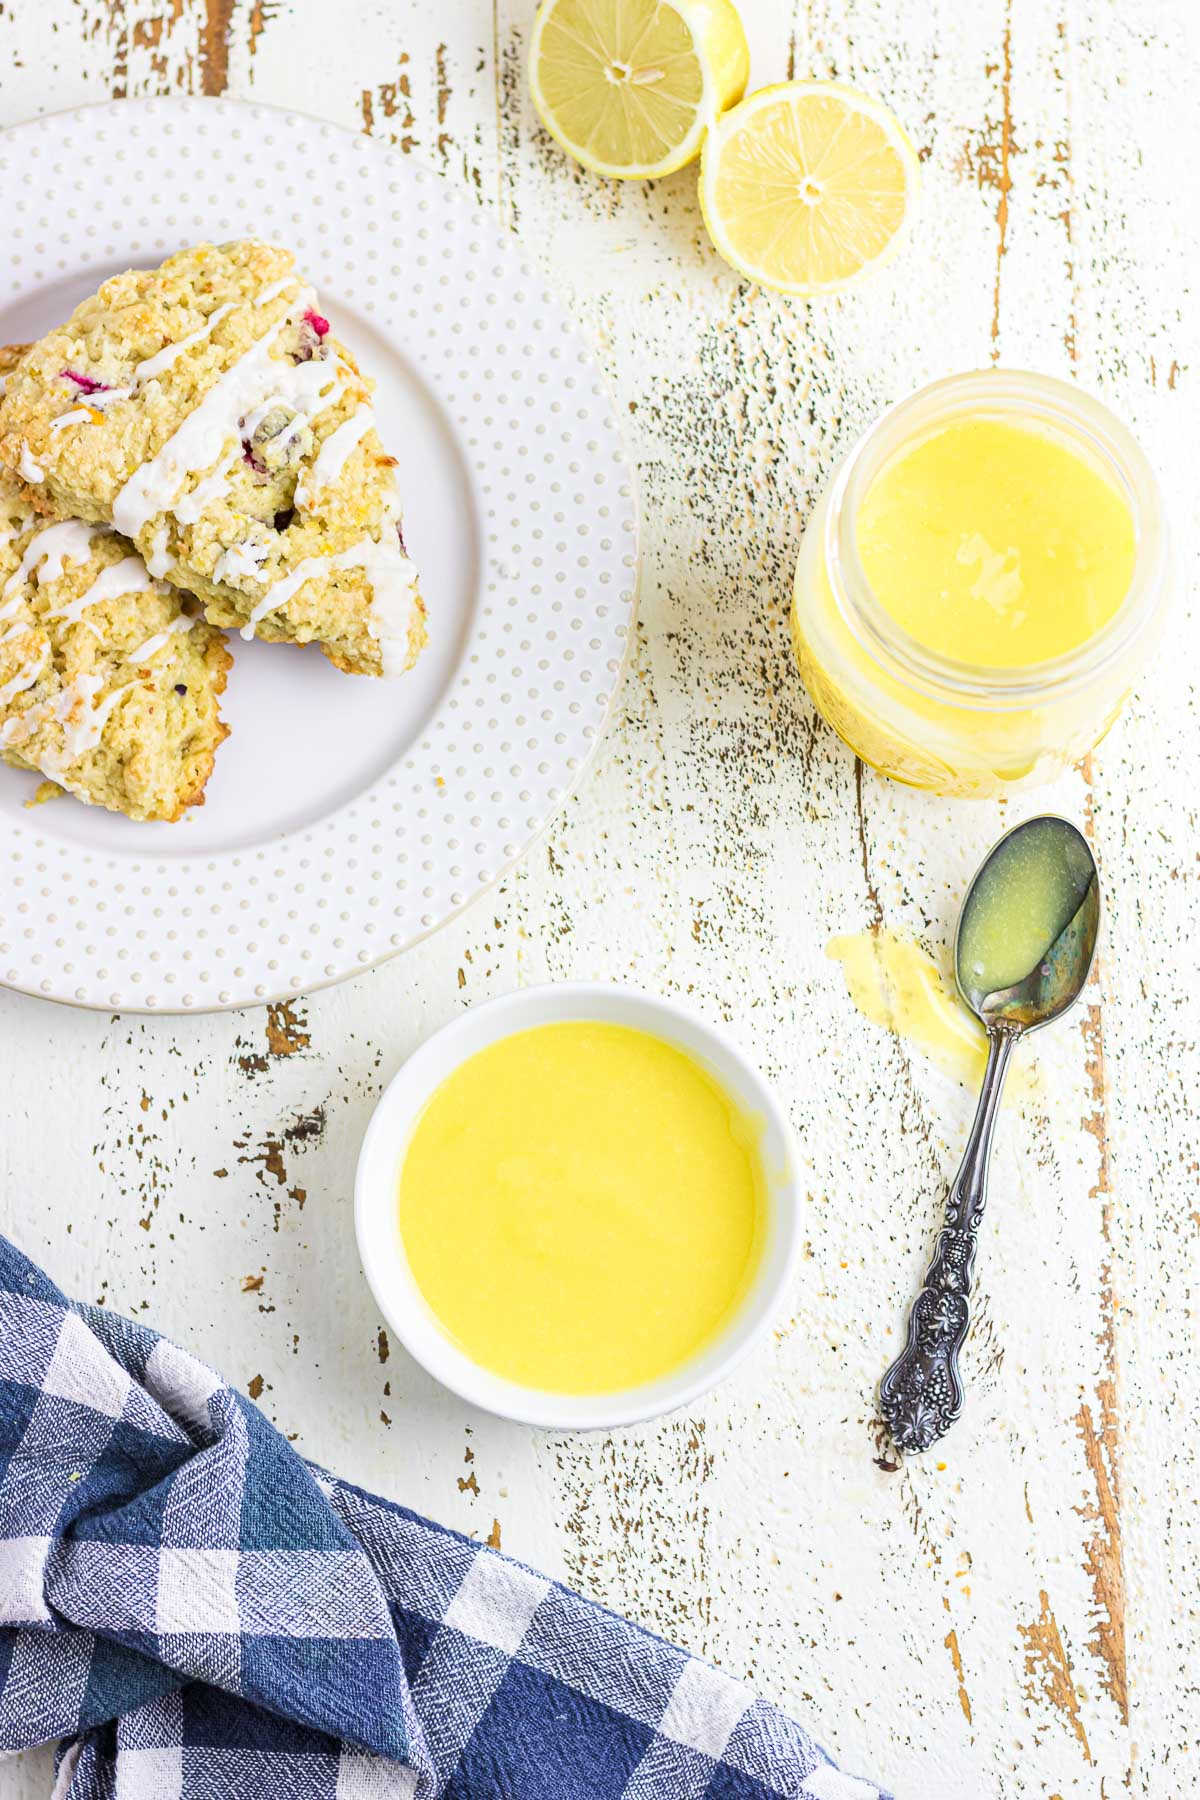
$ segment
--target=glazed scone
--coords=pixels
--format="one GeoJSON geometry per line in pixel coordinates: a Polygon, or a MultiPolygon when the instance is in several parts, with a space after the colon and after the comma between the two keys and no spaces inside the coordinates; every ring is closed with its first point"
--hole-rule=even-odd
{"type": "Polygon", "coordinates": [[[181,251],[154,271],[131,271],[111,279],[62,326],[28,348],[9,378],[0,410],[0,462],[26,484],[36,508],[54,516],[112,525],[136,546],[152,573],[200,597],[210,622],[274,641],[317,642],[338,668],[375,675],[401,673],[413,664],[425,640],[424,608],[402,538],[394,469],[374,427],[369,385],[317,310],[316,296],[294,271],[292,253],[258,241],[181,251]]]}
{"type": "Polygon", "coordinates": [[[140,820],[177,820],[186,807],[200,803],[218,745],[227,734],[217,705],[231,660],[221,634],[203,620],[198,604],[150,577],[132,547],[107,528],[78,521],[50,521],[34,512],[18,482],[0,475],[0,757],[16,767],[39,772],[82,800],[140,820]]]}

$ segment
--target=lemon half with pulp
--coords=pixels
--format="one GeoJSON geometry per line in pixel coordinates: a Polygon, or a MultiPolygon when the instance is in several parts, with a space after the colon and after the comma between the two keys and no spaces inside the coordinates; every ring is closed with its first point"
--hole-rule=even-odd
{"type": "Polygon", "coordinates": [[[730,0],[543,0],[535,21],[530,54],[531,96],[543,124],[578,162],[604,176],[639,180],[668,174],[695,159],[711,122],[742,96],[748,78],[749,54],[740,19],[730,0]]]}
{"type": "Polygon", "coordinates": [[[840,290],[886,260],[897,248],[914,209],[919,180],[918,156],[895,117],[879,101],[834,82],[793,82],[760,89],[714,123],[704,142],[700,180],[701,208],[715,247],[737,269],[762,285],[787,294],[810,295],[840,290]]]}

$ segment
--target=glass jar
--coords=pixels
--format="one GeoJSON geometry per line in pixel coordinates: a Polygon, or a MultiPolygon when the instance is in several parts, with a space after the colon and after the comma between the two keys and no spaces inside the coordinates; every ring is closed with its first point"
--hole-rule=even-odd
{"type": "Polygon", "coordinates": [[[1101,403],[1059,380],[1026,372],[990,370],[951,377],[928,386],[886,412],[849,453],[814,510],[803,539],[795,580],[792,626],[795,655],[811,697],[826,721],[863,760],[898,781],[946,794],[991,797],[1050,779],[1086,754],[1111,726],[1154,644],[1168,594],[1169,556],[1162,500],[1156,476],[1132,435],[1101,403]],[[971,665],[939,655],[903,630],[883,609],[867,581],[856,545],[856,517],[868,487],[891,457],[947,425],[981,417],[1045,433],[1103,474],[1128,503],[1135,534],[1134,566],[1126,596],[1108,622],[1081,646],[1049,660],[1011,669],[971,665]]]}

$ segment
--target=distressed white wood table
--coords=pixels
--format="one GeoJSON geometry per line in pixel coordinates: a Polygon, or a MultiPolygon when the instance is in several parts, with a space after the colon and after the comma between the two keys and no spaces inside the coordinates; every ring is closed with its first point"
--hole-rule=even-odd
{"type": "MultiPolygon", "coordinates": [[[[224,91],[311,111],[402,145],[511,226],[596,340],[638,466],[644,521],[640,634],[618,721],[579,795],[503,887],[417,951],[366,977],[290,1007],[189,1020],[104,1018],[0,994],[3,1063],[0,1222],[69,1289],[153,1320],[242,1382],[306,1454],[540,1565],[749,1679],[809,1723],[847,1765],[876,1773],[907,1800],[1189,1794],[1200,1773],[1194,1332],[1200,1249],[1196,924],[1199,918],[1197,633],[1182,601],[1153,679],[1086,767],[1046,796],[1091,831],[1111,899],[1100,971],[1083,1012],[1040,1051],[1032,1094],[1003,1118],[968,1351],[969,1411],[940,1451],[895,1471],[876,1434],[873,1383],[893,1352],[972,1099],[852,1013],[824,940],[882,919],[943,951],[962,883],[984,846],[1027,807],[941,802],[864,772],[814,716],[789,660],[785,611],[800,526],[831,461],[883,404],[944,372],[997,360],[1078,378],[1125,414],[1164,471],[1187,577],[1195,542],[1199,114],[1192,0],[744,0],[756,83],[807,73],[857,80],[892,102],[920,145],[927,181],[923,221],[902,260],[854,298],[813,307],[747,289],[707,249],[690,172],[620,191],[573,168],[536,128],[523,83],[530,0],[206,0],[20,0],[0,10],[0,123],[113,95],[224,91]],[[692,1415],[607,1437],[544,1436],[470,1413],[389,1346],[357,1268],[349,1205],[354,1152],[375,1096],[407,1051],[459,1008],[524,983],[571,976],[625,981],[677,996],[729,1025],[791,1100],[807,1167],[806,1255],[791,1309],[768,1348],[692,1415]]],[[[0,1769],[2,1800],[47,1793],[48,1756],[0,1769]]]]}

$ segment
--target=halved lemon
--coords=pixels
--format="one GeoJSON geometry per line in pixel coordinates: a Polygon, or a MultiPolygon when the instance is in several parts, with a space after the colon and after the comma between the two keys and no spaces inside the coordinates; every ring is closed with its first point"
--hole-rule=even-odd
{"type": "Polygon", "coordinates": [[[786,293],[808,295],[839,291],[882,263],[897,248],[914,208],[919,181],[918,156],[893,114],[877,100],[836,83],[794,82],[760,89],[714,123],[704,143],[700,179],[701,208],[715,247],[734,267],[764,286],[786,293]]]}
{"type": "Polygon", "coordinates": [[[749,71],[749,53],[741,22],[731,0],[543,0],[535,21],[530,54],[530,79],[533,102],[546,128],[577,161],[601,175],[632,180],[666,175],[695,159],[712,120],[743,95],[749,71]]]}

